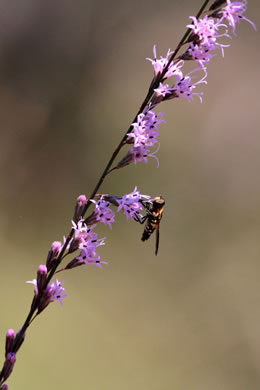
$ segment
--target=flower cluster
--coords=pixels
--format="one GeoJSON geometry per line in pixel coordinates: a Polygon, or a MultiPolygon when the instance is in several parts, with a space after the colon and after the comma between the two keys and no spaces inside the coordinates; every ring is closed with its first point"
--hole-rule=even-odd
{"type": "Polygon", "coordinates": [[[176,98],[185,98],[190,102],[196,95],[202,103],[203,92],[194,92],[198,85],[202,84],[206,84],[207,71],[206,67],[210,61],[216,54],[217,50],[221,50],[224,57],[224,48],[230,46],[218,40],[224,38],[231,38],[228,31],[228,25],[224,23],[226,21],[232,28],[235,34],[235,25],[243,19],[247,21],[256,29],[255,24],[248,19],[243,15],[247,7],[247,1],[237,2],[232,2],[228,0],[226,6],[221,8],[221,4],[226,3],[225,1],[215,1],[210,9],[213,13],[198,19],[191,15],[192,23],[187,25],[190,30],[190,34],[188,39],[185,43],[189,44],[184,53],[174,60],[172,60],[174,52],[169,49],[164,57],[157,57],[156,50],[156,46],[153,47],[153,58],[147,58],[152,64],[154,71],[154,77],[150,86],[158,85],[153,90],[153,95],[143,112],[138,115],[135,122],[131,126],[131,132],[127,133],[127,139],[126,144],[134,144],[123,158],[114,169],[122,168],[131,163],[143,162],[147,163],[149,157],[156,157],[158,167],[160,165],[158,159],[155,155],[159,149],[158,137],[159,133],[158,128],[161,122],[165,122],[162,113],[157,114],[151,110],[163,101],[170,100],[176,98]],[[186,61],[191,61],[195,61],[197,65],[193,70],[186,74],[184,74],[182,69],[186,61]],[[170,84],[164,82],[169,78],[175,80],[170,84]],[[157,144],[157,148],[153,151],[147,148],[152,147],[157,144]],[[197,76],[202,73],[200,77],[197,76]]]}
{"type": "MultiPolygon", "coordinates": [[[[162,113],[156,114],[151,110],[148,111],[137,116],[137,121],[132,124],[133,131],[127,134],[128,136],[128,142],[131,143],[133,142],[134,146],[130,150],[128,153],[128,158],[136,164],[138,162],[143,161],[147,162],[147,156],[153,156],[154,152],[153,154],[147,147],[152,147],[157,143],[159,147],[159,145],[157,137],[159,136],[159,125],[164,121],[162,113]]],[[[157,152],[158,148],[154,151],[157,152]]]]}
{"type": "MultiPolygon", "coordinates": [[[[171,99],[185,97],[189,102],[197,95],[202,103],[202,93],[193,91],[201,83],[206,83],[205,79],[207,76],[206,66],[216,54],[216,50],[221,50],[224,56],[224,48],[230,46],[219,41],[222,37],[231,38],[228,32],[228,25],[223,22],[227,21],[232,28],[235,34],[235,24],[243,19],[247,21],[256,29],[255,24],[242,15],[246,11],[247,5],[247,1],[237,2],[232,2],[228,0],[225,7],[217,9],[211,14],[198,19],[192,15],[190,18],[193,23],[186,25],[191,31],[188,41],[189,45],[185,52],[179,57],[175,61],[171,61],[170,58],[172,53],[170,48],[165,57],[157,58],[154,46],[154,59],[149,59],[153,64],[155,77],[165,72],[160,82],[158,87],[154,89],[155,95],[152,100],[153,105],[157,105],[162,101],[171,99]],[[194,60],[198,66],[188,74],[184,75],[181,69],[185,60],[194,60]],[[202,70],[203,74],[201,79],[194,81],[190,75],[202,70]],[[164,81],[172,77],[176,78],[172,85],[164,84],[164,81]]],[[[215,2],[217,8],[220,2],[215,2]]],[[[214,9],[214,4],[211,8],[214,9]]]]}

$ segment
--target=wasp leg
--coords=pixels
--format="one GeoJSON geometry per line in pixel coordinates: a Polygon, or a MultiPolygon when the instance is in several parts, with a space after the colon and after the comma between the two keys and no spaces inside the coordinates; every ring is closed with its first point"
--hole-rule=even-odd
{"type": "Polygon", "coordinates": [[[142,224],[147,220],[148,216],[146,215],[144,216],[136,215],[134,219],[135,221],[140,223],[141,224],[142,224]]]}

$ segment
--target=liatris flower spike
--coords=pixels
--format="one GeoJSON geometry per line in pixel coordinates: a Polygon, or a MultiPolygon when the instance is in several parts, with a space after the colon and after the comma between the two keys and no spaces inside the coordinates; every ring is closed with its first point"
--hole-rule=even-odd
{"type": "Polygon", "coordinates": [[[0,375],[0,390],[7,390],[9,386],[5,382],[12,373],[16,360],[16,355],[25,338],[26,331],[34,319],[48,307],[50,303],[57,301],[62,305],[62,300],[67,296],[63,285],[64,281],[52,280],[58,273],[74,269],[82,265],[100,267],[108,264],[106,260],[102,260],[99,252],[105,243],[106,237],[99,238],[96,230],[101,223],[112,229],[116,219],[116,213],[123,211],[127,220],[147,222],[142,237],[144,242],[156,228],[157,234],[156,255],[158,250],[159,240],[159,223],[161,219],[164,202],[162,197],[151,198],[150,196],[141,194],[136,186],[132,192],[123,194],[98,194],[100,187],[109,174],[116,170],[121,169],[133,163],[137,165],[141,162],[148,163],[150,157],[154,157],[159,167],[159,160],[157,154],[160,147],[159,138],[159,131],[161,124],[165,124],[164,114],[160,112],[156,113],[157,106],[163,102],[178,99],[186,99],[190,104],[196,96],[202,103],[203,92],[200,88],[207,84],[208,67],[212,59],[220,52],[224,57],[224,50],[230,46],[226,41],[236,34],[238,24],[242,21],[248,22],[256,31],[256,25],[244,15],[247,9],[247,1],[218,0],[214,1],[205,0],[196,16],[190,16],[190,22],[186,24],[187,30],[174,51],[169,49],[164,57],[157,55],[157,49],[154,44],[152,58],[147,58],[154,70],[147,94],[135,116],[112,155],[90,196],[80,195],[77,199],[72,219],[72,223],[70,231],[62,241],[53,241],[47,254],[46,263],[39,265],[36,278],[27,282],[33,284],[34,292],[29,312],[22,327],[17,333],[12,329],[7,330],[5,345],[5,357],[0,375]],[[185,66],[187,62],[194,63],[193,69],[186,73],[185,66]],[[117,157],[122,148],[127,149],[121,159],[116,162],[117,157]],[[73,258],[65,263],[65,259],[73,254],[73,258]],[[89,212],[90,206],[94,209],[89,212]]]}

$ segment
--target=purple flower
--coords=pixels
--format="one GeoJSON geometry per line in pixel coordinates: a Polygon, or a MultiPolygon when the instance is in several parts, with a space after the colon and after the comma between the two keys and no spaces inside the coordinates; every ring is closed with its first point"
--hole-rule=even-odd
{"type": "Polygon", "coordinates": [[[201,102],[202,102],[202,97],[200,96],[204,93],[198,92],[193,92],[193,89],[195,89],[197,85],[203,83],[207,84],[208,83],[204,80],[207,76],[206,68],[202,67],[204,68],[197,68],[192,71],[184,77],[177,82],[173,87],[173,93],[176,95],[174,96],[180,98],[184,97],[190,102],[191,99],[193,99],[193,96],[198,96],[201,102]],[[203,70],[204,72],[204,76],[198,81],[194,83],[192,83],[192,79],[189,75],[199,70],[203,70]]]}
{"type": "Polygon", "coordinates": [[[156,45],[154,45],[153,48],[154,59],[147,58],[147,60],[151,61],[154,69],[154,74],[156,75],[161,74],[164,69],[166,66],[169,60],[169,58],[173,52],[169,49],[166,55],[166,57],[162,57],[161,55],[160,59],[157,58],[156,49],[156,45]]]}
{"type": "Polygon", "coordinates": [[[61,305],[63,305],[62,300],[64,298],[68,295],[64,294],[63,295],[64,288],[60,286],[64,283],[64,281],[60,282],[56,278],[56,282],[53,282],[49,285],[46,288],[43,292],[41,297],[40,300],[38,308],[38,312],[40,312],[47,307],[48,304],[56,300],[58,300],[59,301],[61,305]]]}
{"type": "Polygon", "coordinates": [[[135,219],[140,215],[140,211],[143,207],[141,202],[142,198],[149,199],[151,198],[147,195],[143,195],[138,191],[136,186],[133,191],[133,192],[130,193],[125,195],[119,200],[118,201],[119,206],[117,210],[118,213],[121,210],[121,208],[126,216],[127,220],[130,218],[135,219]]]}
{"type": "Polygon", "coordinates": [[[186,27],[190,28],[198,39],[197,39],[199,44],[201,45],[208,44],[216,44],[220,45],[221,44],[217,43],[217,38],[225,36],[229,37],[228,33],[227,32],[227,26],[220,21],[206,15],[202,18],[197,19],[196,17],[190,15],[190,19],[192,19],[193,23],[186,26],[186,27]],[[223,33],[219,33],[219,29],[220,27],[224,27],[224,31],[223,33]]]}
{"type": "Polygon", "coordinates": [[[250,23],[255,30],[256,30],[256,25],[250,20],[246,18],[243,14],[247,9],[247,0],[245,0],[238,2],[236,1],[232,3],[230,0],[226,0],[227,5],[221,9],[220,14],[221,12],[222,16],[221,20],[226,19],[233,30],[233,33],[235,33],[236,22],[237,23],[239,24],[241,19],[242,19],[250,23]]]}
{"type": "Polygon", "coordinates": [[[74,229],[75,233],[75,235],[80,235],[78,234],[86,233],[88,229],[87,225],[84,223],[84,219],[80,219],[76,224],[73,220],[72,223],[72,229],[74,229]]]}
{"type": "Polygon", "coordinates": [[[157,138],[159,134],[158,128],[160,123],[164,122],[164,119],[159,119],[159,115],[160,116],[164,115],[162,113],[156,114],[151,110],[144,113],[139,114],[137,118],[137,122],[133,123],[132,122],[133,130],[131,133],[128,133],[128,137],[133,138],[135,147],[144,146],[148,147],[153,145],[158,142],[157,138]]]}
{"type": "Polygon", "coordinates": [[[36,278],[31,281],[27,281],[27,283],[31,283],[35,286],[34,287],[35,296],[39,296],[38,313],[40,312],[51,302],[58,300],[62,306],[62,302],[61,299],[67,296],[66,294],[62,294],[62,291],[66,290],[61,286],[64,282],[65,281],[59,282],[56,278],[56,283],[53,282],[47,286],[44,290],[39,291],[39,290],[36,278]]]}
{"type": "MultiPolygon", "coordinates": [[[[154,59],[147,58],[147,60],[151,61],[152,65],[153,65],[154,71],[155,76],[160,75],[163,71],[168,63],[170,56],[174,53],[169,49],[166,55],[166,57],[162,57],[162,55],[158,60],[156,52],[156,45],[154,45],[153,49],[154,59]]],[[[163,78],[163,80],[165,80],[170,77],[175,76],[182,76],[182,73],[180,69],[183,65],[184,61],[178,61],[175,65],[172,61],[169,65],[166,73],[163,78]]]]}
{"type": "Polygon", "coordinates": [[[77,257],[77,260],[82,261],[88,266],[90,264],[94,264],[100,268],[102,268],[102,264],[108,264],[108,263],[104,261],[100,261],[100,257],[96,251],[96,247],[95,246],[87,245],[81,250],[80,256],[77,257]]]}
{"type": "Polygon", "coordinates": [[[97,236],[97,234],[91,231],[96,226],[91,226],[91,228],[90,228],[85,224],[83,219],[82,219],[76,223],[72,220],[72,227],[75,231],[73,239],[70,241],[69,248],[69,253],[71,253],[80,248],[85,242],[85,241],[89,239],[97,236]]]}
{"type": "Polygon", "coordinates": [[[57,278],[56,281],[56,283],[52,282],[47,288],[48,293],[49,297],[49,301],[52,302],[56,300],[58,300],[61,305],[63,305],[62,300],[60,300],[64,298],[68,295],[67,294],[63,294],[63,291],[66,289],[60,286],[65,282],[63,281],[59,282],[57,278]]]}
{"type": "Polygon", "coordinates": [[[196,17],[190,16],[190,19],[192,19],[193,23],[185,26],[193,30],[193,39],[195,44],[204,46],[210,45],[211,50],[214,50],[213,47],[222,49],[222,56],[224,56],[224,47],[228,47],[229,45],[222,44],[217,41],[217,39],[224,36],[230,38],[226,24],[221,23],[221,20],[217,19],[216,21],[214,18],[206,16],[203,18],[197,19],[196,17]],[[219,31],[220,26],[224,28],[224,30],[221,34],[219,31]]]}
{"type": "MultiPolygon", "coordinates": [[[[76,258],[74,266],[80,265],[84,262],[86,265],[91,264],[101,264],[106,262],[100,262],[100,257],[96,251],[96,248],[104,244],[105,238],[99,239],[97,234],[91,230],[96,226],[94,224],[91,228],[87,228],[86,224],[83,223],[83,219],[77,224],[73,223],[73,227],[75,230],[75,236],[81,238],[78,244],[78,248],[82,250],[81,251],[80,255],[76,258]]],[[[105,203],[110,204],[102,198],[101,206],[105,203]]]]}
{"type": "Polygon", "coordinates": [[[147,157],[148,155],[148,151],[146,147],[144,146],[136,146],[138,147],[133,146],[129,151],[126,157],[128,157],[129,161],[134,163],[135,164],[138,162],[144,161],[146,164],[148,161],[147,157]]]}
{"type": "Polygon", "coordinates": [[[82,261],[87,265],[91,264],[95,264],[101,267],[100,265],[101,263],[108,264],[105,262],[100,261],[100,257],[96,250],[98,246],[104,245],[104,238],[99,240],[95,239],[91,239],[87,241],[82,245],[80,254],[77,258],[77,260],[82,261]]]}
{"type": "Polygon", "coordinates": [[[99,221],[105,224],[107,224],[112,230],[112,223],[115,222],[115,214],[113,210],[109,207],[110,203],[104,200],[103,196],[102,195],[98,201],[91,199],[91,202],[95,204],[95,211],[96,221],[99,221]]]}
{"type": "Polygon", "coordinates": [[[213,43],[207,43],[199,45],[192,42],[191,42],[187,51],[183,56],[184,59],[192,59],[198,62],[199,65],[203,67],[203,64],[208,64],[212,57],[217,55],[216,54],[212,54],[212,51],[216,50],[216,48],[220,48],[213,43]]]}
{"type": "Polygon", "coordinates": [[[154,89],[154,93],[155,92],[157,96],[162,96],[164,98],[168,96],[171,96],[173,91],[173,88],[169,87],[169,85],[167,84],[160,83],[158,88],[154,89]]]}

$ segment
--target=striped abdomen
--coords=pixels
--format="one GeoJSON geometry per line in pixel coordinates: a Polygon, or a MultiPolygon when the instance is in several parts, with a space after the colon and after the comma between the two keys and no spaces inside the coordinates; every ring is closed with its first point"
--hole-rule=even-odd
{"type": "Polygon", "coordinates": [[[157,220],[154,218],[153,218],[150,220],[148,219],[145,226],[143,234],[141,238],[142,241],[148,240],[158,224],[157,220]]]}

